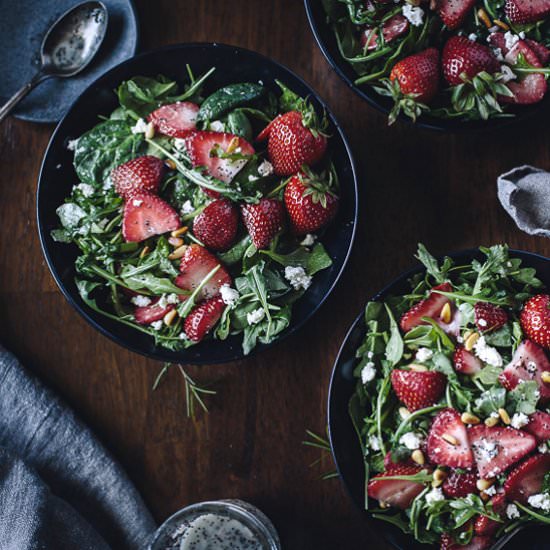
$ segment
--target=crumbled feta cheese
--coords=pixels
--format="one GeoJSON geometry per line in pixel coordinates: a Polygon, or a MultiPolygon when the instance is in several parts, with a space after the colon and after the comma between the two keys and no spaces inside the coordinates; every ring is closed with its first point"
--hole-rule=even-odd
{"type": "Polygon", "coordinates": [[[259,178],[259,177],[252,174],[251,173],[248,177],[248,181],[253,182],[258,180],[259,178]]]}
{"type": "Polygon", "coordinates": [[[194,211],[195,209],[193,205],[190,200],[186,200],[182,205],[180,211],[182,215],[185,215],[190,213],[194,211]]]}
{"type": "Polygon", "coordinates": [[[492,411],[489,416],[489,417],[494,418],[499,418],[500,416],[497,411],[492,411]]]}
{"type": "Polygon", "coordinates": [[[494,458],[498,454],[498,450],[497,445],[494,441],[489,441],[484,438],[481,438],[478,443],[474,446],[474,450],[476,454],[484,461],[489,461],[494,458]]]}
{"type": "Polygon", "coordinates": [[[511,421],[511,426],[516,429],[520,429],[521,428],[529,423],[529,418],[526,414],[519,412],[521,413],[515,413],[512,418],[511,421]]]}
{"type": "Polygon", "coordinates": [[[517,35],[513,34],[511,31],[507,31],[504,36],[506,49],[508,50],[512,49],[515,45],[520,39],[521,38],[517,35]]]}
{"type": "Polygon", "coordinates": [[[473,42],[476,42],[477,38],[478,38],[476,34],[474,33],[472,33],[468,35],[468,39],[473,42]]]}
{"type": "Polygon", "coordinates": [[[74,139],[68,141],[66,148],[71,151],[75,151],[77,146],[78,140],[79,139],[74,139]]]}
{"type": "Polygon", "coordinates": [[[376,435],[373,435],[369,436],[369,445],[371,449],[375,451],[379,451],[380,449],[380,443],[377,436],[376,435]]]}
{"type": "Polygon", "coordinates": [[[302,289],[306,290],[311,284],[312,280],[311,276],[307,275],[303,267],[299,266],[285,266],[285,277],[289,282],[294,289],[297,290],[302,289]]]}
{"type": "Polygon", "coordinates": [[[235,305],[239,297],[239,292],[235,289],[231,288],[227,283],[220,287],[220,293],[222,300],[226,305],[233,306],[235,305]]]}
{"type": "Polygon", "coordinates": [[[317,240],[317,236],[312,234],[307,234],[304,238],[300,243],[303,246],[312,246],[315,242],[317,240]]]}
{"type": "Polygon", "coordinates": [[[484,493],[489,496],[492,496],[496,494],[496,487],[493,485],[488,488],[484,490],[484,493]]]}
{"type": "Polygon", "coordinates": [[[518,33],[519,38],[523,40],[524,40],[526,36],[524,31],[522,31],[518,33]]]}
{"type": "Polygon", "coordinates": [[[485,319],[481,318],[480,317],[477,321],[478,325],[482,327],[486,327],[487,325],[487,321],[485,319]]]}
{"type": "Polygon", "coordinates": [[[178,336],[179,339],[182,340],[188,340],[188,336],[187,335],[183,330],[178,336]]]}
{"type": "Polygon", "coordinates": [[[542,454],[546,454],[550,452],[550,450],[547,442],[543,443],[538,446],[538,452],[542,454]]]}
{"type": "Polygon", "coordinates": [[[74,187],[79,190],[84,196],[85,197],[89,197],[93,195],[94,193],[94,188],[90,185],[85,183],[81,183],[77,185],[74,187]]]}
{"type": "Polygon", "coordinates": [[[76,204],[72,203],[66,203],[56,208],[56,213],[58,216],[63,227],[68,228],[73,228],[77,226],[81,220],[86,216],[86,212],[82,208],[76,204]]]}
{"type": "Polygon", "coordinates": [[[512,80],[518,79],[516,75],[508,65],[503,64],[502,66],[501,64],[501,77],[498,79],[505,84],[506,83],[512,80]]]}
{"type": "Polygon", "coordinates": [[[371,381],[375,378],[376,374],[375,364],[370,361],[365,364],[361,371],[361,379],[363,384],[366,384],[371,381]]]}
{"type": "Polygon", "coordinates": [[[433,354],[432,350],[428,348],[423,347],[418,349],[415,355],[415,359],[420,362],[424,362],[427,361],[432,358],[433,354]]]}
{"type": "Polygon", "coordinates": [[[104,182],[102,187],[105,192],[113,187],[113,183],[110,177],[110,175],[104,182]]]}
{"type": "Polygon", "coordinates": [[[371,360],[374,355],[373,351],[370,351],[370,349],[367,353],[367,358],[371,360]]]}
{"type": "Polygon", "coordinates": [[[531,374],[535,374],[537,371],[537,364],[533,361],[528,361],[526,366],[526,370],[531,374]]]}
{"type": "Polygon", "coordinates": [[[441,489],[442,488],[434,488],[424,496],[427,504],[430,505],[440,501],[445,500],[445,497],[441,489]]]}
{"type": "Polygon", "coordinates": [[[402,12],[404,17],[414,26],[419,26],[423,24],[424,10],[417,6],[413,6],[407,3],[403,5],[402,12]]]}
{"type": "Polygon", "coordinates": [[[143,202],[143,200],[139,199],[133,199],[132,204],[134,205],[132,206],[139,207],[143,202]]]}
{"type": "Polygon", "coordinates": [[[494,47],[490,49],[492,49],[493,53],[497,59],[498,61],[502,62],[504,61],[504,57],[502,51],[502,49],[498,47],[494,47]]]}
{"type": "Polygon", "coordinates": [[[171,304],[175,304],[179,303],[178,295],[174,293],[170,294],[163,294],[160,298],[157,303],[159,307],[163,308],[167,307],[167,305],[171,304]]]}
{"type": "Polygon", "coordinates": [[[209,128],[211,131],[218,132],[224,132],[225,130],[225,126],[222,122],[218,120],[214,120],[209,124],[209,128]]]}
{"type": "Polygon", "coordinates": [[[499,367],[503,367],[503,361],[502,357],[498,351],[493,347],[489,346],[486,341],[485,336],[481,336],[477,341],[474,346],[475,354],[484,362],[492,366],[499,367]]]}
{"type": "Polygon", "coordinates": [[[550,495],[544,493],[540,493],[530,496],[528,499],[528,504],[535,508],[539,508],[546,512],[550,512],[550,495]]]}
{"type": "Polygon", "coordinates": [[[258,166],[258,172],[262,177],[266,177],[272,174],[274,170],[272,165],[269,161],[265,160],[258,166]]]}
{"type": "Polygon", "coordinates": [[[259,308],[257,309],[252,311],[248,313],[247,314],[247,321],[249,325],[253,325],[259,323],[265,316],[265,312],[263,308],[259,308]]]}
{"type": "Polygon", "coordinates": [[[151,304],[151,299],[146,296],[140,295],[139,295],[137,296],[132,297],[131,302],[135,305],[139,307],[145,307],[151,304]]]}
{"type": "Polygon", "coordinates": [[[506,516],[510,519],[515,519],[520,517],[520,513],[518,507],[514,504],[508,504],[506,508],[506,516]]]}
{"type": "Polygon", "coordinates": [[[159,330],[162,328],[163,322],[162,320],[158,320],[151,323],[150,325],[153,329],[158,331],[159,330]]]}
{"type": "Polygon", "coordinates": [[[141,117],[131,129],[132,134],[145,133],[147,130],[147,122],[143,119],[141,117]]]}
{"type": "Polygon", "coordinates": [[[179,138],[175,138],[173,143],[174,147],[177,151],[182,151],[186,149],[186,140],[179,138]]]}
{"type": "Polygon", "coordinates": [[[402,435],[398,442],[403,445],[410,450],[414,450],[419,449],[423,439],[422,435],[417,433],[409,432],[402,435]]]}

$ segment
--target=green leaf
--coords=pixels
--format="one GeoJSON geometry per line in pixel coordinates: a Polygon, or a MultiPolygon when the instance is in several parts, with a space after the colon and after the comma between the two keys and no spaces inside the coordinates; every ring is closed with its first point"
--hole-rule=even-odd
{"type": "Polygon", "coordinates": [[[202,121],[211,121],[219,118],[226,113],[236,108],[250,104],[264,96],[266,90],[262,85],[253,83],[236,83],[220,88],[210,95],[202,104],[197,116],[197,120],[202,121]]]}
{"type": "Polygon", "coordinates": [[[173,284],[170,279],[162,277],[158,277],[148,272],[125,276],[120,275],[126,285],[131,289],[137,291],[143,289],[149,290],[154,294],[172,293],[184,295],[190,294],[189,292],[173,284]]]}
{"type": "Polygon", "coordinates": [[[537,382],[533,380],[530,380],[517,385],[513,390],[508,393],[507,406],[508,413],[523,413],[527,415],[530,415],[536,412],[536,405],[540,397],[540,393],[537,382]]]}
{"type": "Polygon", "coordinates": [[[478,372],[473,375],[472,378],[474,380],[479,380],[483,384],[487,386],[491,386],[497,384],[499,375],[502,373],[502,369],[498,367],[490,365],[487,365],[478,372]]]}
{"type": "Polygon", "coordinates": [[[506,389],[498,387],[494,387],[482,393],[475,401],[475,411],[485,417],[489,416],[493,412],[498,412],[498,409],[505,407],[506,395],[506,389]]]}
{"type": "Polygon", "coordinates": [[[423,244],[419,242],[416,257],[426,268],[427,273],[432,276],[437,284],[441,284],[447,280],[448,271],[452,266],[452,260],[449,258],[445,258],[443,265],[441,269],[436,259],[431,255],[423,244]]]}
{"type": "Polygon", "coordinates": [[[403,339],[402,339],[399,328],[395,320],[392,311],[386,303],[385,306],[390,324],[390,338],[387,343],[385,355],[387,360],[390,362],[391,366],[395,366],[401,359],[403,355],[404,347],[403,339]]]}

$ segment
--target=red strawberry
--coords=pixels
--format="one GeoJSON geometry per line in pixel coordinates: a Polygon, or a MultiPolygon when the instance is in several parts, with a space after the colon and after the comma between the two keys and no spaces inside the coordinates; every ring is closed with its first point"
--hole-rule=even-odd
{"type": "Polygon", "coordinates": [[[276,199],[263,198],[256,204],[245,204],[241,206],[241,211],[244,223],[255,247],[259,249],[267,248],[277,233],[283,228],[284,222],[284,210],[283,203],[276,199]]]}
{"type": "Polygon", "coordinates": [[[536,411],[535,413],[529,416],[529,422],[523,429],[535,437],[540,444],[550,440],[550,414],[540,411],[536,411]]]}
{"type": "Polygon", "coordinates": [[[234,241],[237,232],[239,216],[238,210],[234,204],[227,199],[218,199],[209,204],[194,220],[193,225],[193,231],[196,237],[207,247],[216,251],[223,251],[228,249],[234,241]]]}
{"type": "Polygon", "coordinates": [[[493,330],[497,330],[506,324],[508,320],[508,316],[505,310],[498,306],[484,302],[479,302],[475,304],[474,309],[475,324],[480,332],[488,332],[493,330]]]}
{"type": "MultiPolygon", "coordinates": [[[[477,535],[493,536],[498,529],[504,524],[493,520],[485,516],[481,515],[477,517],[477,518],[474,524],[474,530],[477,535]]],[[[499,515],[504,512],[506,505],[506,497],[504,493],[501,493],[494,496],[491,500],[492,507],[494,512],[499,515]]]]}
{"type": "Polygon", "coordinates": [[[157,132],[171,137],[180,138],[186,137],[190,132],[196,128],[196,118],[199,110],[199,106],[190,102],[179,102],[172,104],[164,105],[152,112],[148,117],[148,121],[152,122],[157,132]]]}
{"type": "Polygon", "coordinates": [[[135,194],[125,203],[123,212],[122,231],[125,241],[130,242],[140,242],[150,237],[178,229],[180,226],[180,220],[176,211],[168,204],[158,197],[146,192],[140,192],[135,194]]]}
{"type": "MultiPolygon", "coordinates": [[[[409,22],[403,15],[397,14],[392,17],[383,23],[382,32],[385,43],[388,43],[406,33],[409,28],[409,22]]],[[[361,33],[361,45],[363,48],[368,44],[367,50],[371,51],[376,49],[379,47],[378,40],[378,31],[368,27],[361,33]]]]}
{"type": "Polygon", "coordinates": [[[500,383],[508,390],[512,390],[522,381],[535,380],[539,386],[540,396],[540,402],[545,403],[550,399],[550,384],[545,384],[542,380],[542,373],[546,371],[550,371],[550,363],[543,349],[536,344],[528,340],[524,340],[518,347],[511,361],[500,375],[499,378],[500,383]]]}
{"type": "Polygon", "coordinates": [[[428,317],[434,319],[438,319],[444,305],[450,302],[448,298],[434,291],[440,290],[446,292],[451,292],[452,288],[451,284],[447,282],[433,288],[428,297],[416,304],[401,317],[400,326],[404,333],[417,326],[426,324],[426,322],[422,321],[422,317],[428,317]]]}
{"type": "Polygon", "coordinates": [[[476,484],[478,479],[477,473],[471,472],[461,473],[453,471],[446,479],[442,486],[442,489],[445,495],[449,498],[462,498],[467,496],[472,493],[478,493],[476,484]]]}
{"type": "Polygon", "coordinates": [[[526,39],[525,41],[529,48],[535,53],[539,60],[542,65],[546,65],[550,58],[550,51],[548,48],[536,41],[531,39],[526,39]]]}
{"type": "Polygon", "coordinates": [[[452,30],[460,26],[468,14],[475,4],[475,0],[439,0],[437,3],[437,12],[447,27],[452,30]]]}
{"type": "Polygon", "coordinates": [[[396,465],[389,470],[373,477],[368,484],[367,491],[369,497],[377,500],[382,503],[401,509],[406,509],[412,501],[424,488],[424,484],[405,480],[389,480],[383,479],[389,476],[397,476],[414,475],[423,469],[419,466],[401,465],[396,465]]]}
{"type": "Polygon", "coordinates": [[[167,304],[166,306],[162,307],[157,304],[160,298],[157,299],[149,305],[145,306],[136,307],[134,311],[134,315],[136,322],[143,325],[147,325],[157,321],[162,320],[167,313],[174,309],[175,306],[171,304],[167,304]]]}
{"type": "MultiPolygon", "coordinates": [[[[538,73],[529,73],[517,81],[511,81],[506,84],[509,89],[513,93],[512,97],[503,96],[499,99],[504,102],[518,104],[530,104],[540,102],[545,95],[547,90],[547,82],[544,74],[538,73]]],[[[533,50],[529,47],[525,41],[519,40],[509,52],[506,56],[506,61],[510,64],[515,64],[520,53],[529,64],[536,68],[542,68],[542,64],[533,50]]]]}
{"type": "Polygon", "coordinates": [[[416,372],[418,371],[396,369],[391,372],[391,380],[393,388],[398,398],[411,412],[420,409],[430,406],[437,402],[443,393],[445,389],[447,379],[445,375],[439,372],[432,371],[416,372]]]}
{"type": "Polygon", "coordinates": [[[484,479],[493,478],[514,464],[537,447],[535,438],[529,434],[510,427],[488,427],[482,424],[468,427],[468,435],[480,477],[484,479]]]}
{"type": "Polygon", "coordinates": [[[205,167],[208,174],[226,183],[230,183],[239,171],[243,168],[248,159],[242,159],[220,158],[224,154],[233,154],[245,156],[249,156],[254,154],[254,148],[244,138],[228,133],[221,133],[209,131],[200,131],[190,134],[186,141],[186,148],[193,166],[197,167],[200,166],[205,167]]]}
{"type": "Polygon", "coordinates": [[[454,542],[451,536],[447,534],[443,534],[441,537],[440,545],[440,550],[485,550],[491,547],[493,543],[492,537],[482,536],[474,536],[468,544],[464,545],[459,544],[454,542]]]}
{"type": "Polygon", "coordinates": [[[154,156],[147,155],[135,158],[120,165],[111,172],[111,179],[115,187],[116,192],[125,199],[130,198],[134,193],[144,191],[156,194],[158,190],[164,171],[164,162],[160,159],[154,156]]]}
{"type": "Polygon", "coordinates": [[[330,188],[330,184],[315,177],[313,173],[309,172],[301,173],[292,177],[287,184],[284,193],[284,201],[289,217],[292,230],[297,236],[315,232],[328,223],[336,214],[338,207],[339,199],[330,188]]]}
{"type": "Polygon", "coordinates": [[[414,466],[414,467],[418,466],[412,459],[410,456],[403,460],[399,462],[395,462],[393,461],[391,452],[387,452],[384,458],[384,469],[389,470],[395,467],[402,466],[400,465],[414,466]]]}
{"type": "Polygon", "coordinates": [[[217,295],[222,285],[226,284],[230,286],[233,280],[225,268],[216,257],[203,247],[197,244],[192,244],[186,248],[185,252],[181,260],[180,267],[181,274],[177,276],[174,282],[179,287],[193,292],[208,274],[217,266],[220,265],[220,267],[210,280],[203,287],[199,293],[198,300],[208,299],[217,295]]]}
{"type": "Polygon", "coordinates": [[[540,493],[545,475],[550,471],[550,454],[537,454],[527,459],[513,469],[508,476],[504,485],[506,496],[510,501],[516,501],[526,504],[529,496],[540,493]]]}
{"type": "Polygon", "coordinates": [[[270,125],[268,141],[268,153],[276,175],[291,175],[297,173],[303,165],[313,166],[321,160],[326,150],[327,144],[327,138],[316,129],[307,127],[301,112],[292,111],[279,115],[270,125]]]}
{"type": "Polygon", "coordinates": [[[482,369],[482,365],[480,360],[474,355],[470,352],[466,350],[463,346],[457,346],[453,356],[454,367],[456,371],[465,374],[474,374],[482,369]]]}
{"type": "Polygon", "coordinates": [[[520,316],[521,328],[529,339],[547,349],[550,349],[550,296],[547,294],[540,294],[530,298],[524,305],[520,316]]]}
{"type": "Polygon", "coordinates": [[[505,13],[510,22],[518,24],[523,24],[541,20],[550,14],[550,3],[546,0],[506,0],[505,9],[505,13]]]}
{"type": "Polygon", "coordinates": [[[480,72],[485,71],[491,74],[500,70],[500,65],[491,49],[487,46],[474,42],[463,36],[452,36],[446,43],[443,49],[442,56],[442,65],[444,78],[452,86],[464,83],[463,77],[470,80],[476,76],[480,72]]]}
{"type": "Polygon", "coordinates": [[[225,308],[225,304],[220,296],[216,296],[205,301],[193,308],[185,320],[184,325],[184,331],[188,338],[195,342],[201,341],[205,336],[215,325],[219,320],[225,308]]]}
{"type": "Polygon", "coordinates": [[[430,48],[419,53],[406,57],[395,64],[390,74],[390,79],[393,83],[396,79],[403,95],[412,95],[417,102],[424,103],[429,103],[437,93],[439,88],[439,53],[437,49],[430,48]]]}
{"type": "Polygon", "coordinates": [[[448,408],[440,411],[433,421],[427,440],[427,450],[430,461],[435,464],[444,465],[455,468],[470,468],[473,464],[473,457],[468,440],[466,426],[462,423],[460,415],[456,410],[448,408]]]}

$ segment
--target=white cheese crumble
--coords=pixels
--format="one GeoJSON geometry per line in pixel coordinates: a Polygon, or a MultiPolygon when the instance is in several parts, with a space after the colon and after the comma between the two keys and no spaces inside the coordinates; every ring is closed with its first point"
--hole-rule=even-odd
{"type": "Polygon", "coordinates": [[[403,445],[410,450],[414,450],[419,449],[422,442],[423,438],[421,434],[410,432],[403,434],[399,440],[399,443],[403,445]]]}
{"type": "Polygon", "coordinates": [[[218,132],[224,132],[225,130],[225,126],[222,122],[218,120],[214,120],[209,124],[209,128],[211,131],[218,132]]]}
{"type": "Polygon", "coordinates": [[[153,329],[158,331],[159,330],[162,328],[163,322],[162,320],[158,320],[151,323],[150,325],[153,329]]]}
{"type": "Polygon", "coordinates": [[[445,500],[445,497],[441,489],[442,488],[434,488],[424,496],[427,504],[430,505],[432,504],[440,501],[445,500]]]}
{"type": "Polygon", "coordinates": [[[418,349],[415,355],[415,359],[420,362],[424,362],[427,361],[432,358],[433,354],[432,350],[428,348],[423,347],[418,349]]]}
{"type": "Polygon", "coordinates": [[[420,26],[423,24],[424,10],[417,6],[413,6],[410,4],[406,3],[402,9],[403,16],[414,26],[420,26]]]}
{"type": "Polygon", "coordinates": [[[521,428],[529,423],[529,417],[525,414],[521,412],[519,413],[515,413],[512,418],[511,421],[511,426],[516,429],[520,429],[521,428]]]}
{"type": "Polygon", "coordinates": [[[380,449],[380,443],[377,436],[376,435],[373,435],[369,436],[369,445],[371,449],[375,451],[379,451],[380,449]]]}
{"type": "Polygon", "coordinates": [[[220,287],[220,293],[222,300],[226,305],[233,306],[235,305],[239,297],[239,292],[235,289],[231,288],[227,283],[220,287]]]}
{"type": "Polygon", "coordinates": [[[147,130],[147,122],[143,119],[141,117],[131,129],[132,134],[145,133],[147,130]]]}
{"type": "Polygon", "coordinates": [[[285,277],[289,282],[294,289],[297,290],[302,289],[306,290],[310,286],[312,281],[312,277],[307,275],[303,267],[299,266],[285,266],[285,277]]]}
{"type": "Polygon", "coordinates": [[[253,182],[258,180],[259,178],[259,177],[252,174],[251,173],[248,177],[248,181],[253,182]]]}
{"type": "Polygon", "coordinates": [[[145,307],[151,304],[151,299],[146,296],[139,295],[137,296],[132,297],[131,302],[135,305],[139,307],[145,307]]]}
{"type": "Polygon", "coordinates": [[[179,138],[175,138],[173,143],[174,147],[177,151],[182,151],[186,149],[186,140],[179,138]]]}
{"type": "Polygon", "coordinates": [[[484,327],[488,326],[487,325],[487,321],[485,319],[481,318],[477,320],[479,321],[478,322],[479,326],[484,327]]]}
{"type": "Polygon", "coordinates": [[[247,321],[249,325],[251,325],[258,324],[265,316],[265,312],[263,308],[259,308],[247,313],[247,321]]]}
{"type": "Polygon", "coordinates": [[[258,172],[262,177],[266,177],[272,174],[274,170],[272,165],[269,161],[265,160],[258,166],[258,172]]]}
{"type": "Polygon", "coordinates": [[[512,49],[515,45],[520,39],[521,38],[517,35],[513,34],[511,31],[507,31],[504,36],[505,41],[505,45],[508,50],[512,49]]]}
{"type": "Polygon", "coordinates": [[[60,219],[61,224],[66,228],[73,228],[77,226],[82,218],[84,218],[86,215],[85,211],[78,205],[73,203],[66,203],[56,208],[56,213],[60,219]]]}
{"type": "Polygon", "coordinates": [[[132,206],[139,207],[143,202],[143,200],[139,199],[133,199],[132,204],[134,205],[132,206]]]}
{"type": "Polygon", "coordinates": [[[307,234],[300,243],[303,246],[312,246],[315,242],[317,240],[317,236],[313,234],[307,234]]]}
{"type": "Polygon", "coordinates": [[[375,378],[376,374],[375,364],[370,361],[365,364],[361,371],[361,379],[363,384],[366,384],[371,381],[375,378]]]}
{"type": "Polygon", "coordinates": [[[503,64],[502,66],[501,64],[501,76],[499,79],[501,82],[506,83],[512,80],[518,79],[516,75],[508,65],[503,64]]]}
{"type": "Polygon", "coordinates": [[[484,490],[484,493],[489,496],[492,496],[496,494],[496,488],[493,484],[492,486],[484,490]]]}
{"type": "Polygon", "coordinates": [[[186,200],[182,205],[180,211],[182,215],[185,215],[190,213],[194,211],[195,210],[193,205],[190,200],[186,200]]]}
{"type": "Polygon", "coordinates": [[[506,508],[506,516],[510,519],[515,519],[520,517],[520,513],[518,507],[514,504],[508,504],[506,508]]]}
{"type": "Polygon", "coordinates": [[[473,42],[476,42],[478,37],[477,36],[475,33],[472,33],[468,35],[468,39],[473,42]]]}
{"type": "Polygon", "coordinates": [[[504,61],[504,57],[502,51],[502,49],[498,47],[494,47],[490,49],[492,49],[493,53],[497,59],[498,61],[502,62],[504,61]]]}
{"type": "Polygon", "coordinates": [[[546,454],[550,452],[550,450],[547,443],[542,443],[542,444],[538,446],[538,452],[542,454],[546,454]]]}
{"type": "Polygon", "coordinates": [[[498,452],[497,446],[495,442],[491,441],[486,441],[488,440],[482,438],[479,445],[477,449],[481,458],[486,461],[490,461],[492,459],[497,456],[498,452]]]}
{"type": "Polygon", "coordinates": [[[541,493],[530,496],[528,499],[528,504],[535,508],[539,508],[546,512],[550,512],[550,495],[541,493]]]}
{"type": "Polygon", "coordinates": [[[84,197],[89,197],[93,195],[94,193],[94,188],[90,185],[86,183],[81,183],[77,185],[76,184],[75,189],[77,189],[82,193],[84,197]]]}
{"type": "Polygon", "coordinates": [[[74,139],[68,141],[66,148],[71,151],[75,151],[77,146],[78,140],[79,139],[74,139]]]}
{"type": "Polygon", "coordinates": [[[175,304],[179,303],[178,295],[174,293],[170,294],[163,294],[159,300],[158,299],[157,305],[162,308],[164,308],[168,305],[171,304],[175,304]]]}
{"type": "Polygon", "coordinates": [[[526,366],[526,370],[531,374],[535,374],[537,371],[537,364],[533,361],[528,361],[526,366]]]}
{"type": "Polygon", "coordinates": [[[498,351],[493,347],[488,345],[484,336],[481,336],[477,341],[474,346],[475,353],[481,360],[489,365],[497,367],[503,367],[503,361],[502,357],[498,351]]]}

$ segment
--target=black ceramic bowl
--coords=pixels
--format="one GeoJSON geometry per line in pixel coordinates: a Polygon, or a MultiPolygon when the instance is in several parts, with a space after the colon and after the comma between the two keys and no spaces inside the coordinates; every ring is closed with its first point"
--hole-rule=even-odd
{"type": "MultiPolygon", "coordinates": [[[[328,403],[328,417],[330,444],[338,472],[347,492],[366,520],[372,522],[373,527],[379,532],[396,548],[403,550],[426,550],[429,546],[416,543],[411,536],[405,535],[397,528],[383,521],[372,519],[364,509],[364,486],[365,480],[361,449],[358,438],[348,413],[348,403],[355,390],[356,380],[353,376],[353,370],[357,362],[355,356],[356,350],[363,341],[366,330],[363,311],[361,312],[348,332],[341,347],[334,366],[330,384],[328,403]]],[[[506,546],[506,550],[550,550],[549,536],[550,529],[537,526],[524,531],[512,539],[506,546]]],[[[511,256],[522,259],[523,266],[535,268],[540,279],[550,288],[550,259],[529,252],[510,250],[511,256]]],[[[420,265],[402,274],[374,296],[371,300],[384,300],[387,296],[404,294],[410,290],[408,282],[411,276],[424,270],[420,265]]],[[[467,263],[476,258],[481,260],[484,256],[478,250],[467,250],[447,255],[462,263],[467,263]]]]}
{"type": "MultiPolygon", "coordinates": [[[[66,147],[68,140],[76,138],[97,124],[99,115],[108,115],[119,105],[113,90],[124,80],[137,75],[154,76],[162,74],[179,81],[185,78],[185,67],[188,63],[198,75],[213,67],[218,68],[205,85],[206,92],[234,82],[261,80],[267,86],[276,89],[275,80],[280,80],[302,96],[309,96],[316,109],[327,111],[330,122],[329,134],[333,135],[329,145],[333,161],[340,177],[341,191],[341,206],[338,215],[322,239],[334,263],[330,268],[318,274],[311,288],[294,306],[291,324],[278,341],[296,331],[316,312],[335,286],[346,264],[354,238],[357,215],[357,185],[353,160],[346,140],[337,122],[317,94],[300,78],[282,65],[254,52],[226,45],[205,43],[175,45],[138,55],[113,68],[92,84],[76,101],[54,132],[44,158],[39,179],[37,198],[38,227],[42,246],[48,265],[59,287],[67,299],[89,323],[109,338],[131,350],[159,360],[195,364],[225,362],[242,358],[241,337],[231,337],[224,341],[207,340],[182,352],[174,352],[155,346],[152,338],[95,312],[86,306],[79,295],[75,283],[75,261],[79,252],[76,246],[53,242],[50,231],[59,225],[55,209],[60,205],[78,180],[72,164],[72,154],[66,147]]],[[[261,351],[269,346],[259,344],[255,351],[261,351]]]]}
{"type": "MultiPolygon", "coordinates": [[[[329,24],[321,0],[304,0],[305,7],[311,29],[319,47],[330,65],[351,89],[375,108],[385,113],[389,113],[393,105],[391,99],[380,95],[374,91],[370,85],[356,85],[355,81],[358,77],[352,66],[341,56],[333,30],[329,24]]],[[[540,103],[509,110],[517,116],[493,119],[486,121],[466,121],[443,119],[422,115],[415,124],[420,127],[445,132],[462,132],[494,130],[501,127],[527,119],[535,113],[548,112],[550,103],[550,93],[540,103]]],[[[412,123],[411,119],[401,114],[398,119],[412,123]]]]}

